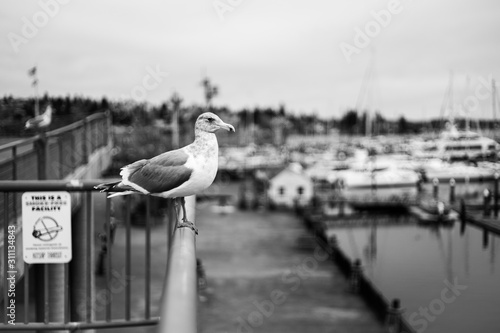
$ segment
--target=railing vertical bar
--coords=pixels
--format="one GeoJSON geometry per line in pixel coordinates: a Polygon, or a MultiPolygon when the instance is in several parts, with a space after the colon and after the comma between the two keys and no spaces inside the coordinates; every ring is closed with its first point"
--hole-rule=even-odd
{"type": "Polygon", "coordinates": [[[9,217],[9,213],[8,204],[9,196],[8,192],[4,192],[4,238],[3,240],[4,242],[3,274],[3,278],[4,276],[3,283],[4,289],[3,295],[4,303],[3,310],[4,308],[3,322],[6,326],[8,322],[8,318],[7,316],[8,312],[7,308],[9,283],[7,279],[8,263],[8,235],[9,217]]]}
{"type": "Polygon", "coordinates": [[[70,320],[70,313],[69,292],[69,264],[65,262],[64,267],[64,323],[68,323],[70,320]]]}
{"type": "Polygon", "coordinates": [[[12,180],[17,180],[17,146],[13,146],[12,149],[12,180]]]}
{"type": "Polygon", "coordinates": [[[70,162],[71,170],[74,170],[77,165],[76,164],[76,156],[75,156],[77,152],[75,148],[75,139],[74,137],[75,133],[73,130],[70,134],[70,145],[71,149],[70,158],[70,162]]]}
{"type": "MultiPolygon", "coordinates": [[[[17,146],[13,146],[12,149],[12,180],[17,180],[17,146]]],[[[14,219],[16,222],[17,218],[17,193],[13,192],[13,207],[14,219]]]]}
{"type": "MultiPolygon", "coordinates": [[[[93,211],[92,196],[92,192],[88,191],[86,193],[86,210],[87,208],[86,217],[86,222],[85,220],[87,230],[86,249],[86,257],[91,259],[92,243],[93,235],[89,232],[93,229],[91,227],[93,224],[93,211]]],[[[87,260],[87,266],[86,271],[87,275],[86,278],[86,305],[87,309],[86,316],[86,322],[90,323],[92,319],[92,284],[91,286],[92,278],[92,264],[91,260],[87,260]]]]}
{"type": "MultiPolygon", "coordinates": [[[[111,229],[111,199],[106,199],[106,219],[105,217],[106,225],[106,270],[105,268],[106,276],[106,284],[107,290],[111,290],[111,258],[112,253],[111,252],[111,236],[112,238],[111,229]]],[[[108,297],[108,301],[106,303],[106,321],[110,322],[111,318],[112,298],[112,293],[109,293],[108,297]]]]}
{"type": "Polygon", "coordinates": [[[47,324],[49,323],[49,313],[50,308],[49,299],[49,264],[43,264],[43,276],[44,296],[44,323],[47,324]]]}
{"type": "Polygon", "coordinates": [[[146,258],[145,265],[145,319],[150,319],[150,294],[151,272],[151,215],[150,211],[151,207],[151,200],[150,196],[146,196],[146,235],[145,254],[146,258]]]}
{"type": "Polygon", "coordinates": [[[55,139],[57,140],[58,149],[59,169],[58,167],[59,174],[59,178],[62,179],[63,179],[64,175],[63,164],[64,166],[63,159],[63,149],[61,136],[59,136],[55,139]]]}
{"type": "Polygon", "coordinates": [[[87,164],[88,162],[88,151],[89,129],[88,120],[86,117],[83,121],[83,125],[82,144],[82,153],[83,159],[82,164],[87,164]]]}
{"type": "Polygon", "coordinates": [[[25,262],[24,265],[24,306],[25,310],[24,315],[24,322],[26,325],[29,321],[29,304],[30,306],[29,299],[30,301],[29,292],[29,276],[30,276],[29,272],[29,268],[30,268],[29,264],[25,262]]]}
{"type": "Polygon", "coordinates": [[[125,302],[125,318],[127,321],[130,320],[131,314],[131,308],[130,310],[131,302],[131,286],[130,282],[131,270],[131,230],[130,201],[130,197],[126,196],[126,229],[126,277],[125,277],[128,282],[126,285],[125,302]]]}

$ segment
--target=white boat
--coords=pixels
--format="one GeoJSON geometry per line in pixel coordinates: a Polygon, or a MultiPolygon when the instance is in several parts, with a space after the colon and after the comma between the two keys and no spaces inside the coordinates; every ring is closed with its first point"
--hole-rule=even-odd
{"type": "Polygon", "coordinates": [[[339,182],[345,188],[371,188],[376,189],[381,188],[416,187],[416,186],[420,179],[419,175],[414,171],[392,166],[377,167],[370,164],[366,166],[360,166],[338,171],[330,174],[328,179],[330,183],[339,182]]]}
{"type": "Polygon", "coordinates": [[[482,136],[475,132],[468,130],[458,130],[455,125],[447,123],[447,130],[443,131],[436,140],[419,142],[415,146],[414,156],[419,157],[427,157],[440,158],[446,160],[454,160],[481,159],[497,157],[500,150],[500,146],[495,140],[482,136]]]}
{"type": "Polygon", "coordinates": [[[436,159],[430,159],[421,162],[420,167],[421,170],[427,180],[431,181],[435,178],[439,179],[440,181],[452,179],[459,180],[463,180],[488,179],[493,177],[495,170],[491,168],[480,165],[473,165],[463,162],[456,162],[452,163],[435,158],[436,159]]]}
{"type": "Polygon", "coordinates": [[[329,173],[328,177],[328,181],[341,191],[345,197],[352,198],[366,197],[375,194],[379,200],[398,200],[402,198],[413,198],[417,195],[418,189],[418,185],[421,181],[420,175],[415,171],[410,168],[405,168],[406,161],[401,159],[385,157],[374,159],[367,158],[351,162],[350,168],[329,173]]]}

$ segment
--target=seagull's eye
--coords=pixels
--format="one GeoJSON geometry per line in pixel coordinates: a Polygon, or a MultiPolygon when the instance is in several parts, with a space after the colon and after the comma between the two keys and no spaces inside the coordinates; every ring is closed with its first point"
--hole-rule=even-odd
{"type": "Polygon", "coordinates": [[[210,123],[214,122],[216,120],[213,118],[207,118],[207,121],[210,123]]]}

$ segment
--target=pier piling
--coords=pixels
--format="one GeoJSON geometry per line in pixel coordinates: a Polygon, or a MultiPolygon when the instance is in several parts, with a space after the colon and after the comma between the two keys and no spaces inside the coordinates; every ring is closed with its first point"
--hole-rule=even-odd
{"type": "Polygon", "coordinates": [[[352,267],[350,278],[350,283],[351,291],[354,293],[359,293],[360,289],[360,283],[362,271],[361,261],[360,259],[356,259],[353,264],[352,267]]]}
{"type": "Polygon", "coordinates": [[[483,192],[483,216],[486,217],[490,216],[491,212],[490,205],[491,198],[491,194],[490,191],[486,188],[483,192]]]}
{"type": "Polygon", "coordinates": [[[400,305],[400,301],[398,298],[394,298],[396,299],[393,299],[389,307],[387,312],[386,323],[387,331],[391,333],[400,333],[401,331],[401,324],[402,310],[400,305]]]}
{"type": "Polygon", "coordinates": [[[487,249],[488,248],[489,240],[489,233],[487,229],[483,229],[483,249],[487,249]]]}
{"type": "Polygon", "coordinates": [[[439,191],[439,180],[438,178],[434,178],[432,184],[433,182],[433,197],[436,201],[438,199],[439,191]]]}
{"type": "Polygon", "coordinates": [[[460,204],[460,223],[461,221],[460,228],[460,235],[463,235],[465,231],[466,223],[467,219],[466,214],[466,207],[464,199],[461,199],[460,204]]]}
{"type": "Polygon", "coordinates": [[[450,181],[450,188],[449,199],[449,203],[452,204],[455,202],[455,187],[456,183],[455,179],[451,178],[450,181]]]}
{"type": "Polygon", "coordinates": [[[499,186],[499,180],[500,174],[497,172],[495,172],[494,177],[494,217],[497,218],[498,216],[498,211],[499,209],[498,204],[499,186]]]}

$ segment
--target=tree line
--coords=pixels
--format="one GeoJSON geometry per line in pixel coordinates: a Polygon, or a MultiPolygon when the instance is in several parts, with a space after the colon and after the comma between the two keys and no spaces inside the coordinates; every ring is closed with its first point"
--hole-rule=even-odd
{"type": "MultiPolygon", "coordinates": [[[[245,108],[238,110],[232,110],[225,106],[213,106],[210,99],[214,97],[214,86],[209,86],[213,95],[206,95],[206,105],[195,104],[189,105],[185,104],[180,96],[174,93],[169,99],[158,105],[152,105],[147,103],[130,100],[126,101],[111,101],[104,97],[100,99],[80,96],[54,96],[44,95],[39,99],[40,113],[49,103],[53,108],[53,121],[49,129],[57,128],[78,120],[97,112],[110,111],[114,125],[121,126],[160,126],[168,127],[177,111],[180,126],[179,131],[189,136],[192,131],[192,125],[200,113],[209,110],[216,113],[224,119],[237,125],[240,130],[251,132],[257,141],[271,142],[276,128],[280,128],[285,136],[290,134],[309,135],[322,135],[337,131],[341,134],[360,135],[414,134],[432,131],[441,131],[444,127],[444,122],[441,118],[428,121],[409,121],[402,116],[395,120],[389,120],[383,117],[379,111],[372,116],[368,117],[368,112],[352,109],[348,110],[339,118],[332,117],[328,119],[322,118],[315,114],[294,114],[283,104],[273,107],[263,107],[245,108]],[[370,120],[370,126],[366,125],[370,120]]],[[[25,121],[34,116],[35,98],[24,98],[9,96],[4,96],[0,101],[0,136],[32,135],[32,132],[24,130],[25,121]]],[[[494,125],[491,121],[482,120],[480,125],[492,129],[494,125]]],[[[465,124],[465,119],[456,119],[457,123],[462,129],[465,124]]]]}

